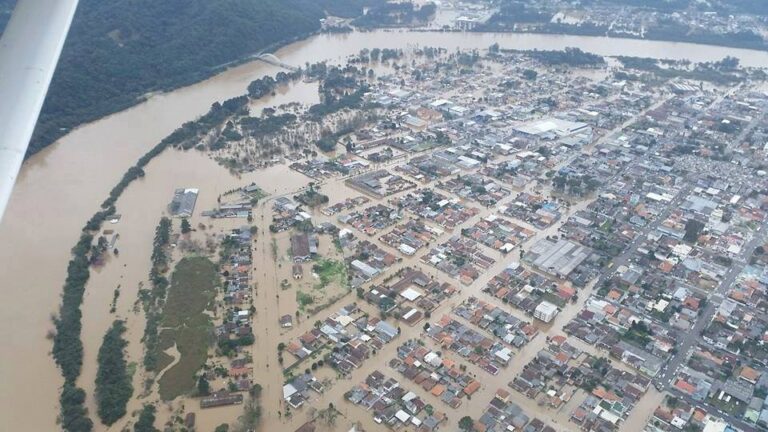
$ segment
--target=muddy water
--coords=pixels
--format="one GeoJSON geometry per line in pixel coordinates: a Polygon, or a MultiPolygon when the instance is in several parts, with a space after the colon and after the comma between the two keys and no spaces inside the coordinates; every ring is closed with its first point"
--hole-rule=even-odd
{"type": "MultiPolygon", "coordinates": [[[[118,224],[106,226],[121,234],[117,246],[120,252],[119,257],[114,257],[99,271],[94,271],[83,304],[83,330],[82,337],[85,348],[85,362],[79,384],[88,391],[92,389],[97,367],[95,355],[108,323],[115,318],[127,319],[131,330],[128,335],[130,360],[140,362],[142,354],[141,336],[144,328],[144,319],[142,315],[133,312],[139,284],[147,279],[154,228],[165,209],[173,189],[183,187],[200,188],[195,215],[189,220],[194,228],[200,223],[208,223],[210,219],[199,217],[199,211],[216,207],[218,195],[253,181],[259,182],[264,178],[280,178],[280,183],[264,184],[265,191],[272,194],[279,193],[284,188],[296,189],[306,184],[307,178],[290,170],[284,165],[272,167],[255,174],[246,175],[239,179],[199,152],[168,151],[150,163],[147,169],[147,176],[130,187],[119,201],[117,209],[123,216],[118,224]],[[121,285],[116,314],[110,315],[109,308],[116,281],[121,285]]],[[[241,226],[247,222],[242,219],[216,220],[215,228],[196,233],[195,239],[201,240],[205,234],[223,234],[225,230],[241,226]]],[[[134,378],[134,388],[142,389],[143,377],[138,373],[134,378]]],[[[132,401],[129,411],[141,408],[141,401],[132,401]]],[[[90,412],[95,412],[94,399],[88,398],[90,412]]],[[[178,220],[173,223],[178,231],[178,220]]]]}
{"type": "MultiPolygon", "coordinates": [[[[77,129],[25,163],[0,229],[0,278],[3,282],[4,296],[0,311],[4,321],[0,333],[4,346],[0,356],[0,427],[4,430],[53,430],[57,411],[57,390],[62,380],[49,357],[50,343],[44,337],[51,328],[50,314],[56,310],[70,248],[75,242],[80,228],[124,172],[140,156],[183,122],[204,113],[211,103],[241,94],[252,79],[279,71],[276,67],[254,62],[232,69],[204,82],[166,94],[156,95],[138,106],[77,129]]],[[[95,353],[106,328],[116,316],[139,322],[142,318],[129,312],[138,284],[146,274],[152,231],[174,186],[198,186],[202,188],[200,206],[213,202],[213,191],[243,184],[198,155],[168,152],[149,167],[148,178],[131,187],[120,201],[118,210],[125,219],[114,227],[122,235],[118,245],[122,255],[96,274],[88,287],[84,307],[83,334],[86,358],[81,384],[90,389],[95,370],[95,353]],[[122,286],[117,315],[108,312],[113,291],[118,283],[122,286]]],[[[289,46],[276,53],[287,63],[299,65],[324,59],[339,60],[364,48],[405,48],[418,45],[454,48],[483,48],[495,42],[506,48],[560,49],[571,46],[606,55],[627,55],[712,61],[728,55],[740,57],[744,66],[768,66],[768,53],[697,45],[633,40],[608,40],[604,38],[546,35],[381,32],[322,35],[289,46]]],[[[278,192],[289,190],[307,179],[285,170],[261,174],[259,183],[278,192]]],[[[311,104],[317,97],[313,86],[296,86],[264,101],[268,106],[294,101],[311,104]]],[[[130,332],[132,359],[139,359],[139,331],[130,332]]]]}
{"type": "MultiPolygon", "coordinates": [[[[377,369],[400,380],[403,385],[416,393],[439,410],[447,411],[450,424],[454,424],[458,418],[456,412],[446,409],[444,404],[414,384],[406,382],[393,371],[385,366],[387,361],[396,355],[396,348],[403,339],[419,336],[421,323],[414,327],[405,327],[401,338],[388,344],[373,358],[366,361],[361,368],[354,370],[347,380],[338,381],[324,393],[311,401],[312,406],[321,408],[332,402],[338,406],[346,421],[358,421],[365,425],[367,430],[386,430],[383,426],[372,423],[370,413],[342,401],[344,392],[377,369]]],[[[491,379],[487,373],[472,365],[467,365],[469,371],[484,383],[483,388],[469,400],[465,401],[461,411],[479,416],[498,388],[503,388],[545,345],[546,337],[561,334],[563,326],[580,311],[594,285],[590,284],[580,295],[578,303],[568,306],[550,325],[540,325],[541,334],[517,353],[512,364],[498,376],[491,379]]],[[[278,412],[285,409],[280,403],[280,382],[273,373],[262,373],[256,378],[265,382],[262,424],[264,430],[292,430],[297,428],[305,421],[304,410],[299,411],[293,418],[280,417],[278,412]]],[[[443,304],[433,313],[433,317],[440,316],[471,295],[480,296],[485,300],[510,311],[521,319],[530,320],[520,312],[501,305],[499,301],[480,293],[481,288],[509,263],[498,251],[483,250],[496,260],[496,264],[486,271],[470,287],[462,287],[461,293],[443,304]]],[[[267,317],[267,324],[275,318],[273,306],[277,283],[276,272],[256,272],[260,287],[257,300],[260,312],[259,320],[267,317]]],[[[562,430],[577,430],[574,424],[569,423],[570,411],[567,407],[556,410],[542,409],[533,401],[515,395],[515,400],[527,413],[548,420],[562,430]]],[[[264,326],[257,326],[257,341],[267,341],[267,347],[279,341],[285,342],[298,336],[309,329],[316,317],[311,317],[287,332],[281,332],[281,339],[275,339],[275,331],[264,326]]],[[[410,257],[405,257],[391,269],[390,274],[406,266],[417,266],[440,282],[457,283],[443,273],[419,263],[420,254],[410,257]]],[[[355,194],[352,190],[344,186],[342,179],[331,179],[322,185],[321,190],[330,196],[332,204],[355,194]]],[[[275,366],[276,353],[268,349],[254,349],[253,356],[256,368],[263,371],[275,366]]],[[[527,249],[537,240],[556,233],[560,223],[540,232],[522,246],[527,249]]],[[[489,208],[457,227],[456,231],[470,226],[496,210],[489,208]]],[[[261,258],[263,266],[268,266],[271,260],[263,245],[254,255],[261,258]]],[[[362,302],[359,307],[374,315],[378,313],[372,306],[362,302]]],[[[592,347],[582,344],[585,351],[593,355],[601,355],[592,347]]],[[[356,300],[353,293],[337,304],[342,305],[356,300]]],[[[572,207],[571,212],[581,209],[587,205],[589,201],[584,201],[572,207]]],[[[436,242],[444,241],[453,234],[446,232],[436,242]]],[[[315,215],[318,223],[330,218],[319,215],[315,215]]],[[[465,363],[452,353],[447,353],[448,357],[465,363]]],[[[505,204],[514,198],[514,194],[501,201],[505,204]]],[[[577,407],[583,398],[582,394],[579,399],[573,402],[577,407]]],[[[328,312],[319,314],[316,318],[323,318],[328,312]]],[[[442,349],[427,341],[436,350],[442,349]]],[[[385,202],[379,199],[372,202],[385,202]]],[[[625,369],[623,365],[616,366],[625,369]]]]}

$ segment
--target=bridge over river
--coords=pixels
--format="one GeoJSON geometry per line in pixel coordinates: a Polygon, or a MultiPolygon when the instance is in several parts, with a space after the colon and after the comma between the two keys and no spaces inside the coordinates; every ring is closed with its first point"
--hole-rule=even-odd
{"type": "Polygon", "coordinates": [[[264,62],[270,64],[290,70],[295,71],[300,68],[295,67],[284,62],[273,54],[269,53],[263,53],[261,54],[255,55],[252,57],[256,60],[259,60],[264,62]]]}
{"type": "Polygon", "coordinates": [[[279,67],[292,71],[300,70],[299,68],[286,63],[272,53],[257,53],[244,58],[235,60],[222,64],[216,66],[211,69],[216,70],[222,70],[237,64],[239,64],[254,60],[264,62],[279,67]]]}

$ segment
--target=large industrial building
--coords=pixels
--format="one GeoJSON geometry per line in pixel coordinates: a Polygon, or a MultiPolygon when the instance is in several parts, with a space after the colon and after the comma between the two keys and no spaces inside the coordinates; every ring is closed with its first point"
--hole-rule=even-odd
{"type": "Polygon", "coordinates": [[[567,277],[577,267],[589,257],[592,252],[590,248],[575,243],[567,240],[551,240],[545,239],[535,244],[526,255],[526,260],[540,270],[562,277],[567,277]]]}

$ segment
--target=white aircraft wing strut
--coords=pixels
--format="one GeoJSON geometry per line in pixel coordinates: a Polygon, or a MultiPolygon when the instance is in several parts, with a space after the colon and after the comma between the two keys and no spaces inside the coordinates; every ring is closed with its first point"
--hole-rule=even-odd
{"type": "Polygon", "coordinates": [[[79,0],[19,0],[0,40],[0,220],[4,213],[52,78],[79,0]]]}

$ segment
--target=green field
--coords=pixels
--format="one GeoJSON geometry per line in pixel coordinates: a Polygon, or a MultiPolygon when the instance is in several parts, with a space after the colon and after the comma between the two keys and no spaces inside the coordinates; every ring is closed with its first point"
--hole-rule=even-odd
{"type": "MultiPolygon", "coordinates": [[[[175,343],[181,356],[180,361],[164,372],[158,383],[160,396],[164,400],[171,400],[180,395],[194,391],[196,383],[195,375],[205,363],[209,346],[212,340],[212,324],[209,317],[204,312],[211,304],[215,296],[218,279],[216,266],[209,259],[202,257],[183,258],[177,265],[172,275],[168,298],[163,311],[160,349],[167,348],[175,343]]],[[[170,363],[168,358],[160,356],[164,367],[170,363]]]]}
{"type": "Polygon", "coordinates": [[[163,370],[173,363],[174,358],[164,352],[174,346],[176,342],[175,331],[174,329],[167,329],[159,331],[159,342],[157,350],[157,363],[156,370],[161,371],[163,370]]]}
{"type": "Polygon", "coordinates": [[[332,260],[333,259],[323,259],[313,266],[313,271],[319,276],[319,284],[314,288],[319,289],[324,288],[333,282],[336,282],[343,286],[345,286],[347,282],[347,270],[344,262],[332,260]]]}

